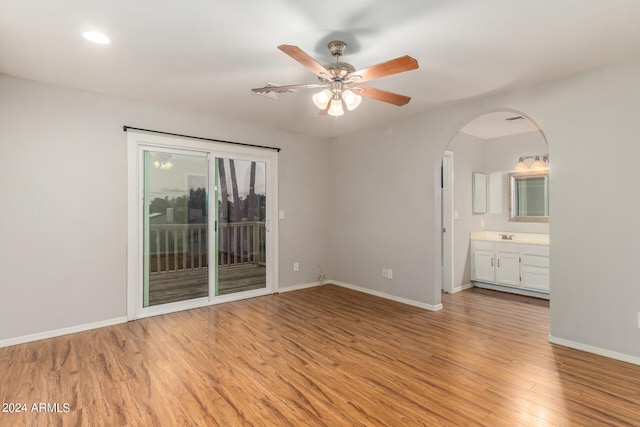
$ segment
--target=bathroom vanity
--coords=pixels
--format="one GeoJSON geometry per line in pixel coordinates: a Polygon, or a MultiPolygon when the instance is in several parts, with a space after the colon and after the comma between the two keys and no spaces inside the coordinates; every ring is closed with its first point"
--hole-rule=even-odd
{"type": "Polygon", "coordinates": [[[481,231],[471,233],[471,258],[471,279],[475,286],[539,297],[548,299],[550,290],[549,269],[549,239],[548,234],[481,231]]]}

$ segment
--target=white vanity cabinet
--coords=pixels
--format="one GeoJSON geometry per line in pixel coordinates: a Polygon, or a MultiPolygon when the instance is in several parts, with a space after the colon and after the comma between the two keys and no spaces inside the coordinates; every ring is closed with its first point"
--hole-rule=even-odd
{"type": "Polygon", "coordinates": [[[482,240],[471,240],[471,279],[478,285],[497,289],[517,291],[528,295],[544,296],[549,293],[549,245],[543,245],[512,243],[482,240]]]}
{"type": "Polygon", "coordinates": [[[472,280],[475,280],[487,282],[495,282],[495,260],[494,245],[493,243],[478,241],[471,241],[472,255],[471,260],[472,276],[472,280]]]}
{"type": "Polygon", "coordinates": [[[503,285],[516,287],[520,287],[520,264],[519,245],[496,243],[495,246],[495,259],[496,283],[503,285]]]}
{"type": "Polygon", "coordinates": [[[549,246],[521,245],[521,279],[523,288],[538,291],[549,292],[550,288],[549,271],[549,246]]]}
{"type": "Polygon", "coordinates": [[[492,283],[496,283],[508,286],[520,286],[520,271],[519,250],[518,245],[510,244],[505,244],[482,241],[471,241],[472,253],[472,280],[492,283]]]}

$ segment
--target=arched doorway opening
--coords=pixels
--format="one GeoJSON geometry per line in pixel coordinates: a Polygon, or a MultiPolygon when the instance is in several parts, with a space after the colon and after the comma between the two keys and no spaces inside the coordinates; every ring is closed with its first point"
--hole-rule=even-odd
{"type": "Polygon", "coordinates": [[[475,285],[540,297],[548,297],[548,272],[543,255],[548,253],[549,232],[548,211],[549,150],[544,132],[529,116],[519,111],[504,109],[481,114],[463,125],[448,143],[443,154],[441,188],[438,201],[441,206],[441,240],[440,244],[441,288],[443,292],[454,293],[475,285]],[[525,184],[513,179],[521,176],[536,178],[540,190],[537,194],[546,202],[546,211],[534,214],[539,218],[520,218],[516,209],[518,201],[526,203],[525,184]],[[530,249],[540,256],[531,261],[534,265],[529,268],[529,243],[540,247],[530,249]],[[496,255],[496,248],[509,250],[518,255],[496,255]],[[514,198],[514,188],[521,188],[519,197],[514,198]],[[476,247],[488,251],[478,255],[476,247]],[[471,244],[478,239],[488,243],[471,244]],[[537,157],[541,162],[533,164],[537,157]],[[503,235],[506,241],[500,241],[503,235]],[[524,280],[521,273],[524,268],[524,280]]]}

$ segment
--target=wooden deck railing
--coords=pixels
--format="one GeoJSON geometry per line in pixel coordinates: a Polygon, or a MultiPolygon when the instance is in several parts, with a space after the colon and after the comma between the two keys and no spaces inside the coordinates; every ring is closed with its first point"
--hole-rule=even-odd
{"type": "MultiPolygon", "coordinates": [[[[199,269],[208,267],[208,224],[151,224],[149,228],[149,273],[155,273],[199,269]]],[[[218,265],[223,266],[252,263],[258,265],[265,265],[265,246],[266,238],[264,222],[236,222],[218,224],[218,265]]]]}

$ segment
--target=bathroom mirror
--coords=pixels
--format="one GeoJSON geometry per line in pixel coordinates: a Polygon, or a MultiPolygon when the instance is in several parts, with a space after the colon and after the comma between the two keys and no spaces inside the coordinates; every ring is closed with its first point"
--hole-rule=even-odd
{"type": "Polygon", "coordinates": [[[525,173],[510,173],[510,221],[521,222],[548,222],[549,215],[548,190],[548,171],[543,172],[525,173]]]}
{"type": "Polygon", "coordinates": [[[487,212],[487,176],[485,173],[477,172],[473,172],[472,176],[473,178],[472,208],[472,212],[475,214],[483,214],[487,212]]]}

